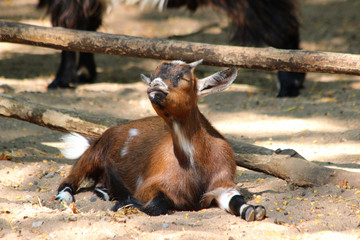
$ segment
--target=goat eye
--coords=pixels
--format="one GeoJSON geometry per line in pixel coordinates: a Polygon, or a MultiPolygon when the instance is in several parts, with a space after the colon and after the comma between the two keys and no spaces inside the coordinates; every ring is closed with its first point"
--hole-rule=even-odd
{"type": "Polygon", "coordinates": [[[173,87],[177,87],[179,83],[180,77],[179,75],[178,75],[174,77],[173,83],[173,87]]]}
{"type": "Polygon", "coordinates": [[[188,79],[183,76],[185,75],[180,74],[182,75],[177,75],[176,80],[178,81],[183,80],[189,82],[189,80],[188,79]]]}

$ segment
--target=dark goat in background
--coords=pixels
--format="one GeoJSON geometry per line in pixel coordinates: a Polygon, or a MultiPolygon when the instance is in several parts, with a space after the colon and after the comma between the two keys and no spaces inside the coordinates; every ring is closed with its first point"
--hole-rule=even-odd
{"type": "MultiPolygon", "coordinates": [[[[243,46],[270,46],[283,49],[299,49],[299,23],[297,19],[297,9],[295,0],[182,0],[130,0],[142,4],[158,5],[161,8],[174,8],[185,6],[191,11],[195,11],[198,7],[207,5],[218,11],[224,12],[229,18],[232,32],[231,43],[243,46]]],[[[111,2],[118,2],[114,0],[40,0],[38,7],[46,7],[48,12],[51,16],[51,21],[53,26],[59,26],[67,28],[91,31],[96,31],[102,22],[103,14],[111,2]]],[[[55,78],[48,88],[67,88],[73,83],[90,83],[94,81],[96,77],[96,67],[93,54],[89,53],[80,53],[78,61],[76,64],[76,52],[62,51],[61,58],[61,62],[55,78]]],[[[278,97],[291,97],[298,96],[303,84],[305,77],[305,73],[289,72],[279,71],[278,76],[279,88],[278,97]]]]}

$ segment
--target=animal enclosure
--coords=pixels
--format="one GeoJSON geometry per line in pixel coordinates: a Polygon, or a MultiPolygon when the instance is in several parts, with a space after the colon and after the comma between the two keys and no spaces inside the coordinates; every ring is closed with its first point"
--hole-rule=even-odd
{"type": "MultiPolygon", "coordinates": [[[[36,239],[63,237],[68,238],[75,236],[80,239],[117,237],[127,239],[135,238],[152,239],[171,238],[175,239],[192,238],[220,239],[283,238],[298,238],[317,239],[321,238],[356,239],[358,235],[359,188],[346,187],[346,181],[314,188],[300,188],[289,185],[283,180],[243,168],[237,168],[235,181],[251,204],[263,204],[269,211],[267,221],[247,224],[217,208],[196,211],[186,211],[160,217],[150,217],[132,212],[108,213],[113,204],[95,199],[92,193],[81,193],[76,196],[75,214],[68,208],[51,199],[56,196],[57,185],[66,175],[74,162],[63,158],[53,146],[63,134],[59,132],[14,119],[0,118],[0,151],[13,161],[0,161],[0,189],[6,196],[1,196],[1,237],[13,239],[18,236],[36,239]]],[[[257,72],[241,69],[234,85],[225,92],[201,98],[199,104],[200,110],[226,138],[270,149],[293,148],[311,162],[324,166],[355,171],[359,169],[359,84],[358,76],[309,73],[304,94],[294,99],[276,99],[276,75],[271,72],[257,72]]],[[[83,85],[74,90],[46,91],[47,85],[52,81],[59,58],[58,50],[16,44],[0,43],[0,91],[21,100],[27,99],[48,109],[52,109],[53,119],[59,119],[55,109],[65,109],[69,112],[87,115],[105,129],[116,124],[116,119],[138,119],[155,114],[147,103],[146,86],[140,82],[140,73],[149,74],[160,61],[97,54],[98,80],[94,85],[83,85]]],[[[139,12],[137,8],[117,8],[115,15],[108,14],[100,31],[105,32],[150,37],[168,38],[216,44],[228,38],[222,24],[211,25],[217,16],[208,10],[191,15],[176,12],[166,15],[139,12]],[[127,23],[123,32],[118,32],[116,26],[127,23]],[[190,34],[200,29],[206,29],[200,33],[190,34]],[[170,34],[164,31],[171,29],[170,34]]],[[[357,32],[359,21],[359,1],[302,0],[302,48],[306,50],[360,54],[360,47],[357,32]]],[[[40,13],[32,12],[37,1],[14,0],[0,2],[0,13],[2,19],[49,26],[47,20],[39,20],[40,13]],[[6,6],[4,2],[12,2],[13,6],[6,6]]],[[[199,66],[197,75],[204,77],[223,68],[199,66]]],[[[87,124],[73,121],[74,126],[78,129],[87,124]]],[[[70,115],[73,120],[84,119],[78,115],[70,115]]]]}

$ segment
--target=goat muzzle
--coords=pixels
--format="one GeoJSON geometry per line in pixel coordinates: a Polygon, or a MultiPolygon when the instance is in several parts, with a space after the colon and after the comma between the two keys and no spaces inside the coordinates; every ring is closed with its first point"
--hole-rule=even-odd
{"type": "Polygon", "coordinates": [[[148,97],[151,102],[152,103],[156,105],[160,105],[161,103],[165,101],[165,99],[168,94],[168,93],[164,91],[164,90],[160,88],[155,86],[156,87],[149,87],[147,90],[148,97]]]}

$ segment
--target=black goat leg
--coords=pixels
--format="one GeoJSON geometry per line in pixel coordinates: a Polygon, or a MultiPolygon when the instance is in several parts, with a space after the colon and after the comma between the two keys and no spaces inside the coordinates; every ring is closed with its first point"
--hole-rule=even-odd
{"type": "Polygon", "coordinates": [[[77,82],[76,63],[76,52],[66,51],[62,51],[61,54],[61,62],[59,68],[57,72],[54,80],[49,84],[48,89],[63,88],[69,88],[71,87],[71,83],[73,83],[77,82]]]}
{"type": "MultiPolygon", "coordinates": [[[[275,1],[267,0],[243,0],[239,1],[229,0],[209,0],[210,4],[216,9],[221,9],[228,14],[230,20],[232,33],[232,42],[237,45],[246,46],[270,46],[283,49],[299,49],[300,36],[299,35],[299,23],[297,17],[297,8],[295,0],[279,0],[275,1]]],[[[301,88],[303,88],[303,84],[305,77],[305,73],[287,72],[280,71],[278,75],[279,91],[276,97],[293,97],[298,96],[301,88]]]]}
{"type": "Polygon", "coordinates": [[[92,83],[95,81],[97,73],[96,70],[96,66],[94,58],[94,54],[90,53],[80,53],[79,57],[79,61],[78,65],[77,70],[78,83],[92,83]]]}

